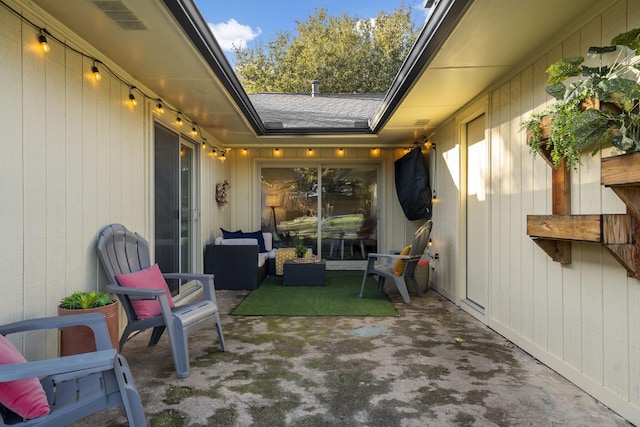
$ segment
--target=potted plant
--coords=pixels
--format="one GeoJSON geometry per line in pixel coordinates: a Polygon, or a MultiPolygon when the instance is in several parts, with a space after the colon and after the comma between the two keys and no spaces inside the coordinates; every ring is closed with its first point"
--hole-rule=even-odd
{"type": "Polygon", "coordinates": [[[295,251],[296,257],[300,258],[304,258],[307,253],[308,248],[301,243],[298,243],[295,248],[295,251]]]}
{"type": "MultiPolygon", "coordinates": [[[[92,291],[78,291],[61,299],[58,308],[58,315],[62,315],[77,314],[81,312],[99,312],[105,314],[107,326],[113,347],[118,349],[119,324],[119,305],[116,299],[108,294],[92,291]]],[[[73,327],[60,329],[60,355],[64,356],[83,353],[96,350],[95,340],[91,329],[85,326],[77,326],[73,327]]]]}
{"type": "Polygon", "coordinates": [[[640,114],[638,103],[640,96],[640,27],[621,34],[613,38],[610,46],[588,48],[588,57],[599,59],[599,63],[593,67],[584,65],[585,57],[564,58],[550,65],[546,71],[548,75],[547,93],[555,98],[556,102],[542,112],[534,114],[520,125],[528,133],[527,138],[533,154],[547,152],[556,168],[564,161],[567,168],[578,168],[581,154],[590,148],[593,155],[610,144],[625,152],[640,151],[640,114]],[[568,78],[582,76],[568,84],[564,83],[568,78]],[[545,118],[549,125],[549,129],[545,129],[545,118]]]}

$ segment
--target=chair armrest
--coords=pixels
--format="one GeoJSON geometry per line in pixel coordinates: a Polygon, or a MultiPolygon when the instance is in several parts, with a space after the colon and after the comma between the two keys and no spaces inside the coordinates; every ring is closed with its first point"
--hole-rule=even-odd
{"type": "Polygon", "coordinates": [[[91,328],[95,336],[96,344],[98,350],[104,350],[111,349],[112,345],[106,324],[105,316],[100,313],[84,313],[80,314],[30,319],[16,322],[4,325],[0,325],[0,334],[5,335],[27,331],[49,329],[56,329],[82,325],[91,328]]]}
{"type": "Polygon", "coordinates": [[[406,255],[394,254],[389,254],[373,253],[369,253],[368,256],[372,258],[380,258],[397,259],[401,259],[408,260],[414,258],[415,256],[406,255]]]}
{"type": "Polygon", "coordinates": [[[109,284],[105,286],[111,293],[125,295],[132,297],[131,299],[157,299],[161,295],[163,295],[167,292],[163,289],[134,288],[119,285],[109,284]]]}
{"type": "Polygon", "coordinates": [[[203,286],[203,295],[204,299],[209,300],[216,302],[215,295],[214,275],[212,274],[181,273],[164,273],[163,276],[167,279],[174,279],[191,280],[200,282],[203,286]]]}
{"type": "Polygon", "coordinates": [[[48,376],[58,376],[73,373],[69,378],[74,378],[78,376],[78,371],[83,371],[83,375],[93,372],[105,371],[113,368],[117,353],[115,349],[111,349],[54,358],[24,363],[15,363],[0,365],[0,382],[4,382],[15,381],[30,378],[48,376]]]}
{"type": "Polygon", "coordinates": [[[147,300],[158,299],[163,317],[167,327],[172,327],[172,320],[171,309],[168,300],[167,291],[163,289],[134,288],[111,284],[109,284],[105,287],[110,291],[116,294],[126,295],[132,300],[147,300]]]}

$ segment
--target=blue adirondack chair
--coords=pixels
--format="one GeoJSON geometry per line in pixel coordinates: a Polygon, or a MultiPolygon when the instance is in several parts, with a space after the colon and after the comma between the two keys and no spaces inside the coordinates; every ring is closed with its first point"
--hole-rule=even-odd
{"type": "Polygon", "coordinates": [[[422,296],[422,292],[415,278],[415,270],[420,259],[427,246],[429,240],[433,223],[430,219],[416,231],[408,254],[399,254],[397,250],[389,254],[369,253],[367,267],[363,279],[359,296],[362,299],[367,277],[371,275],[378,275],[378,287],[381,292],[386,279],[392,280],[400,293],[405,303],[410,304],[410,298],[407,287],[407,280],[412,282],[419,296],[422,296]],[[401,269],[394,269],[395,264],[398,260],[405,261],[401,269]],[[381,262],[376,263],[379,259],[381,262]]]}
{"type": "Polygon", "coordinates": [[[24,421],[16,414],[4,407],[0,411],[0,426],[18,425],[22,427],[39,426],[61,426],[69,424],[108,408],[115,407],[123,407],[130,426],[135,427],[146,426],[144,412],[140,398],[126,360],[113,349],[103,313],[86,313],[65,316],[31,319],[0,326],[0,334],[5,335],[37,330],[52,329],[83,325],[92,329],[96,340],[96,351],[87,353],[27,362],[0,365],[0,383],[16,381],[31,378],[39,378],[46,394],[50,410],[49,414],[24,421]]]}
{"type": "Polygon", "coordinates": [[[190,374],[188,343],[188,334],[205,327],[216,325],[221,350],[225,351],[224,340],[215,293],[214,276],[210,274],[164,273],[164,278],[199,282],[203,292],[203,299],[179,305],[171,309],[165,290],[124,287],[119,284],[115,276],[139,271],[151,266],[148,243],[141,235],[127,230],[122,224],[113,224],[104,228],[99,235],[97,247],[98,255],[110,283],[107,287],[110,291],[117,295],[127,316],[128,322],[121,336],[119,344],[121,350],[127,341],[140,331],[153,328],[149,343],[150,347],[156,345],[166,329],[171,349],[177,376],[182,379],[190,374]],[[139,319],[132,305],[132,300],[156,299],[160,302],[161,314],[150,318],[139,319]]]}

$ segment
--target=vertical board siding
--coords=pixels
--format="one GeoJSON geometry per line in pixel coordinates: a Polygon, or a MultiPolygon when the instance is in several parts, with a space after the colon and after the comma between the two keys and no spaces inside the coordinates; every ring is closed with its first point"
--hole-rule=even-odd
{"type": "MultiPolygon", "coordinates": [[[[18,319],[22,315],[24,295],[23,280],[24,232],[23,169],[23,146],[21,142],[23,137],[22,114],[23,109],[22,78],[22,28],[21,21],[12,15],[0,12],[0,55],[3,65],[0,69],[0,99],[5,100],[2,104],[6,107],[0,115],[0,124],[3,130],[2,156],[0,158],[0,231],[2,236],[0,247],[0,267],[3,296],[0,300],[0,312],[9,319],[18,319]]],[[[15,343],[20,349],[22,342],[15,343]]]]}
{"type": "MultiPolygon", "coordinates": [[[[521,71],[488,93],[489,104],[487,125],[491,149],[491,207],[489,307],[485,310],[485,319],[489,325],[533,354],[636,424],[640,421],[640,281],[627,277],[625,269],[599,244],[572,243],[572,264],[562,265],[552,261],[526,234],[526,215],[531,214],[551,214],[551,170],[543,159],[531,156],[519,124],[532,113],[542,111],[552,100],[545,92],[547,67],[561,57],[583,55],[588,47],[608,44],[613,36],[623,31],[640,26],[640,0],[621,0],[565,39],[550,45],[545,55],[523,66],[521,71]]],[[[600,185],[600,155],[584,154],[581,167],[571,173],[572,214],[625,213],[624,204],[609,190],[600,185]]],[[[463,245],[461,223],[456,224],[448,219],[455,206],[439,203],[434,214],[434,235],[450,239],[445,245],[463,245]]],[[[456,124],[440,129],[433,139],[445,152],[464,142],[459,134],[447,131],[456,124]]],[[[449,289],[447,281],[458,271],[456,266],[441,262],[436,265],[436,289],[449,289]]],[[[447,156],[439,156],[438,179],[463,182],[465,170],[460,170],[458,177],[445,177],[439,171],[447,171],[447,156]]],[[[443,190],[455,191],[455,186],[440,185],[443,190]]],[[[457,301],[464,296],[454,294],[457,301]]],[[[452,252],[464,250],[453,247],[452,252]]]]}
{"type": "MultiPolygon", "coordinates": [[[[0,99],[4,100],[0,119],[6,140],[0,162],[0,212],[1,216],[0,265],[2,286],[5,291],[0,306],[0,322],[5,323],[26,318],[56,315],[58,300],[76,290],[101,289],[100,270],[95,252],[96,236],[102,226],[111,222],[131,223],[133,229],[150,228],[149,191],[149,154],[148,109],[144,103],[131,110],[124,101],[129,90],[105,72],[101,81],[97,83],[89,71],[92,61],[50,39],[51,52],[44,54],[37,43],[38,32],[4,7],[0,7],[0,99]]],[[[30,360],[57,354],[57,332],[37,333],[12,338],[30,360]]]]}

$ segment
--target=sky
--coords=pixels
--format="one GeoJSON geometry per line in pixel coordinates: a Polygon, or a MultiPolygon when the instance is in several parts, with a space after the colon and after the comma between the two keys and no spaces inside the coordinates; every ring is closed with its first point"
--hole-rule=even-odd
{"type": "Polygon", "coordinates": [[[417,28],[421,27],[425,20],[427,11],[424,7],[425,0],[320,0],[316,3],[308,0],[277,0],[272,2],[252,0],[245,1],[233,0],[196,0],[195,2],[229,60],[233,63],[233,56],[231,50],[233,46],[252,47],[259,41],[266,43],[273,38],[278,31],[295,31],[295,21],[306,21],[310,15],[315,15],[316,9],[320,7],[325,7],[330,15],[341,15],[346,12],[351,16],[357,15],[360,19],[367,19],[375,17],[379,11],[383,10],[389,13],[395,9],[399,8],[402,3],[411,8],[413,21],[417,28]]]}

